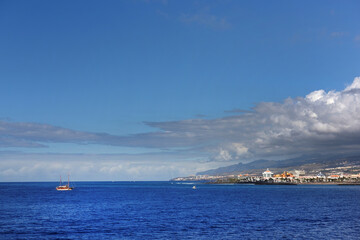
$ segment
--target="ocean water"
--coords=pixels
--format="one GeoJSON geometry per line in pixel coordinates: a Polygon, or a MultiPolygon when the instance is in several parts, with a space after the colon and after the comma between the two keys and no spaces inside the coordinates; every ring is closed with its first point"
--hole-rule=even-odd
{"type": "Polygon", "coordinates": [[[197,189],[192,189],[193,184],[180,184],[169,182],[76,182],[74,191],[55,191],[57,183],[0,183],[0,239],[360,239],[360,186],[302,186],[212,185],[196,183],[197,189]]]}

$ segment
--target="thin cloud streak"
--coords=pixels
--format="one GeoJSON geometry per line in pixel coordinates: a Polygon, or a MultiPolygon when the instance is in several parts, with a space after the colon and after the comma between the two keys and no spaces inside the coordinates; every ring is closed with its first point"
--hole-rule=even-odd
{"type": "Polygon", "coordinates": [[[240,109],[231,109],[233,110],[229,110],[223,111],[226,113],[252,113],[252,111],[240,109]]]}
{"type": "Polygon", "coordinates": [[[225,17],[220,17],[210,13],[210,9],[211,8],[207,7],[195,13],[191,14],[182,14],[179,19],[182,22],[190,24],[196,24],[202,26],[208,27],[217,30],[225,30],[230,28],[231,24],[227,21],[225,17]]]}

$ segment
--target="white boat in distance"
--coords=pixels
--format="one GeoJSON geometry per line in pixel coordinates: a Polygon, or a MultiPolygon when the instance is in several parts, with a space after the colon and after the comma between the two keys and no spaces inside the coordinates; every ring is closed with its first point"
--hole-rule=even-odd
{"type": "Polygon", "coordinates": [[[69,174],[68,177],[68,184],[66,185],[62,185],[61,176],[60,177],[60,185],[57,187],[56,188],[57,191],[66,191],[75,189],[72,187],[70,187],[69,182],[69,174]]]}

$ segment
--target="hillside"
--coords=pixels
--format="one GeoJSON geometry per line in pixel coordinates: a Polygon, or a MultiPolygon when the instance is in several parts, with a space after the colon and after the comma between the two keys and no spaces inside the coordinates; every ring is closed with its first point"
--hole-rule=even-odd
{"type": "Polygon", "coordinates": [[[275,172],[290,171],[296,169],[300,169],[304,170],[308,173],[318,172],[321,171],[325,173],[335,172],[339,172],[350,173],[360,171],[360,156],[303,156],[301,157],[278,161],[274,160],[258,160],[248,163],[239,163],[237,164],[210,170],[199,172],[195,175],[218,175],[241,174],[249,173],[250,174],[260,174],[263,170],[268,168],[275,172]]]}

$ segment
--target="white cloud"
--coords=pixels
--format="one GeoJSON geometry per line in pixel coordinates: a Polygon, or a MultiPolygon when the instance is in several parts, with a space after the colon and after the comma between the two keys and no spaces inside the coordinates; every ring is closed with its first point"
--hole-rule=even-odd
{"type": "Polygon", "coordinates": [[[242,145],[244,144],[240,143],[233,142],[233,143],[222,144],[217,150],[216,148],[212,151],[214,152],[212,157],[209,157],[213,160],[220,161],[228,161],[240,159],[245,156],[248,152],[248,148],[242,145]]]}
{"type": "Polygon", "coordinates": [[[353,82],[352,84],[345,88],[345,91],[349,91],[355,89],[360,89],[360,77],[356,77],[353,82]]]}
{"type": "Polygon", "coordinates": [[[325,94],[326,94],[324,90],[317,90],[319,91],[315,91],[307,95],[306,98],[307,99],[313,102],[317,101],[323,98],[325,94]]]}
{"type": "Polygon", "coordinates": [[[360,144],[360,78],[355,78],[352,84],[342,91],[330,91],[318,90],[310,93],[304,98],[289,98],[280,103],[270,102],[263,102],[254,107],[253,112],[246,113],[236,116],[214,119],[197,119],[169,122],[148,123],[149,126],[159,128],[160,131],[131,137],[139,140],[138,144],[150,147],[161,147],[165,142],[168,147],[178,146],[183,147],[201,146],[200,151],[207,152],[212,159],[220,161],[243,160],[251,158],[324,152],[329,153],[358,151],[360,144]]]}
{"type": "MultiPolygon", "coordinates": [[[[118,136],[102,133],[88,133],[41,124],[29,123],[0,122],[0,143],[3,147],[18,146],[36,147],[45,145],[47,143],[60,143],[64,142],[81,144],[91,143],[116,146],[141,147],[168,150],[164,153],[141,155],[128,155],[111,159],[104,157],[103,165],[99,166],[94,159],[89,162],[96,165],[96,169],[105,174],[122,174],[126,176],[144,176],[146,172],[161,173],[167,171],[171,172],[172,167],[163,163],[175,164],[180,169],[182,164],[188,166],[188,164],[201,161],[206,163],[198,167],[210,166],[209,160],[214,162],[235,161],[247,161],[258,158],[282,158],[302,154],[325,153],[354,153],[359,151],[360,147],[360,78],[356,77],[353,82],[342,91],[329,91],[319,90],[311,92],[306,97],[289,98],[281,102],[263,102],[256,105],[251,112],[242,112],[238,115],[214,119],[189,119],[180,121],[162,122],[146,122],[147,125],[157,129],[157,131],[126,136],[118,136]],[[131,163],[141,161],[142,165],[125,165],[119,161],[131,163]],[[107,166],[106,161],[112,164],[107,166]]],[[[79,169],[91,172],[94,165],[78,165],[79,169]]],[[[18,171],[13,167],[9,167],[3,170],[4,175],[18,171]]],[[[195,171],[195,167],[190,167],[183,171],[188,173],[195,171]]],[[[1,155],[0,160],[4,159],[1,155]]]]}

